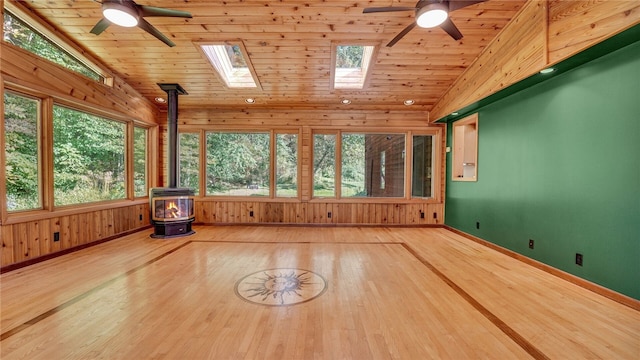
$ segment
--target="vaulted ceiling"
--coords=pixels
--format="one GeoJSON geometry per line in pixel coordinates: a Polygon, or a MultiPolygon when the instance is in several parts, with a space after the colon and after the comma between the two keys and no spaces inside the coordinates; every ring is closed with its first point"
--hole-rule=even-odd
{"type": "Polygon", "coordinates": [[[98,36],[89,32],[102,17],[100,2],[87,0],[27,1],[21,2],[58,31],[62,32],[118,76],[150,100],[166,94],[158,87],[157,83],[178,83],[190,94],[180,98],[180,108],[246,108],[245,98],[256,98],[255,108],[275,108],[337,109],[346,108],[339,103],[344,97],[352,100],[350,108],[384,110],[406,110],[429,111],[444,93],[524,5],[525,0],[491,0],[454,11],[449,15],[465,37],[457,42],[440,28],[426,29],[416,27],[393,47],[384,46],[414,20],[414,11],[362,14],[365,7],[405,6],[409,8],[417,4],[414,0],[392,0],[346,1],[339,0],[275,1],[241,0],[214,1],[192,0],[179,1],[163,0],[138,0],[138,4],[189,11],[194,17],[189,19],[152,17],[146,19],[177,45],[171,48],[139,28],[125,28],[112,25],[98,36]],[[238,41],[244,45],[259,81],[261,89],[230,89],[226,87],[198,48],[198,42],[238,41]],[[333,90],[331,84],[331,45],[363,42],[379,44],[368,84],[363,90],[333,90]],[[415,100],[414,106],[404,106],[403,100],[415,100]]]}

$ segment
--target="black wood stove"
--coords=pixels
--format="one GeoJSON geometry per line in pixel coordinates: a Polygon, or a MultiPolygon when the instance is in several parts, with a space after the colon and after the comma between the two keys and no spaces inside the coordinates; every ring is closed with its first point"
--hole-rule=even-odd
{"type": "Polygon", "coordinates": [[[194,233],[190,224],[195,220],[194,205],[194,191],[187,188],[152,188],[150,192],[150,208],[152,213],[151,220],[154,227],[154,232],[151,236],[155,238],[166,238],[189,235],[194,233]]]}
{"type": "Polygon", "coordinates": [[[169,238],[193,234],[192,223],[195,219],[194,204],[194,191],[189,188],[177,188],[178,178],[177,170],[178,166],[177,145],[177,103],[178,95],[188,94],[179,84],[158,84],[168,95],[168,146],[167,150],[168,156],[167,162],[168,168],[168,187],[156,188],[151,188],[149,198],[150,202],[151,222],[154,227],[154,232],[150,237],[157,238],[169,238]]]}

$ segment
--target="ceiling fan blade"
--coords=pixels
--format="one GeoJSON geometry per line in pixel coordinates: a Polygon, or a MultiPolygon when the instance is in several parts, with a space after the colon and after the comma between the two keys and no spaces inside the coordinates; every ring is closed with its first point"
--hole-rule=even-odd
{"type": "Polygon", "coordinates": [[[450,18],[447,18],[444,23],[443,23],[439,26],[453,38],[456,40],[459,40],[463,38],[462,34],[452,21],[450,18]]]}
{"type": "Polygon", "coordinates": [[[141,5],[137,5],[139,13],[142,17],[150,17],[154,16],[159,17],[173,17],[192,18],[191,13],[184,11],[170,9],[150,6],[141,5]]]}
{"type": "Polygon", "coordinates": [[[415,21],[406,27],[395,37],[385,46],[390,47],[394,45],[408,33],[416,26],[416,25],[415,21]]]}
{"type": "Polygon", "coordinates": [[[363,13],[373,13],[386,12],[407,11],[414,11],[417,9],[414,7],[370,7],[372,8],[367,8],[363,9],[363,13]]]}
{"type": "Polygon", "coordinates": [[[141,18],[139,21],[138,26],[139,27],[152,35],[163,42],[167,45],[171,47],[175,47],[175,44],[164,35],[149,23],[145,20],[141,18]]]}
{"type": "Polygon", "coordinates": [[[108,19],[103,18],[91,29],[90,33],[97,35],[101,34],[111,23],[107,20],[108,19]]]}
{"type": "Polygon", "coordinates": [[[449,7],[449,11],[453,11],[472,5],[483,2],[487,1],[485,0],[449,0],[448,3],[449,7]]]}

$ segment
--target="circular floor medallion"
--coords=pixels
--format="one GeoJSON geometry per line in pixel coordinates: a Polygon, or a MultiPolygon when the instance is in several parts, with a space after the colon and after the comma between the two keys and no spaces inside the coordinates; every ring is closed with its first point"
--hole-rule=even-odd
{"type": "Polygon", "coordinates": [[[274,306],[281,306],[292,305],[304,302],[309,301],[321,295],[326,289],[327,285],[323,277],[311,271],[301,269],[285,268],[279,268],[259,271],[246,276],[241,279],[236,283],[235,290],[236,294],[243,299],[256,304],[274,306]]]}

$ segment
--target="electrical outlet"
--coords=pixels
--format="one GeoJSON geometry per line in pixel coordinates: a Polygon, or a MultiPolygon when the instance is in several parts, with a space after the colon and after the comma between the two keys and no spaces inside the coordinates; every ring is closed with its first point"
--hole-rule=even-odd
{"type": "Polygon", "coordinates": [[[250,217],[254,217],[254,212],[252,209],[250,212],[249,210],[249,215],[250,217]]]}
{"type": "Polygon", "coordinates": [[[575,263],[580,266],[583,266],[583,255],[579,253],[576,253],[575,258],[575,263]]]}
{"type": "Polygon", "coordinates": [[[480,229],[480,222],[476,222],[476,229],[480,229]]]}
{"type": "Polygon", "coordinates": [[[530,239],[529,240],[529,247],[530,249],[534,249],[534,240],[530,239]]]}
{"type": "Polygon", "coordinates": [[[141,214],[139,214],[139,220],[142,221],[143,219],[143,215],[141,214]]]}
{"type": "Polygon", "coordinates": [[[53,237],[53,241],[55,242],[59,242],[60,240],[60,233],[58,232],[54,232],[53,237]]]}
{"type": "Polygon", "coordinates": [[[433,219],[437,219],[437,214],[435,211],[433,214],[433,219]]]}
{"type": "Polygon", "coordinates": [[[425,218],[425,213],[421,211],[420,212],[420,218],[423,219],[425,218]]]}
{"type": "Polygon", "coordinates": [[[327,217],[327,218],[331,218],[332,217],[332,213],[330,212],[328,212],[327,217]]]}

